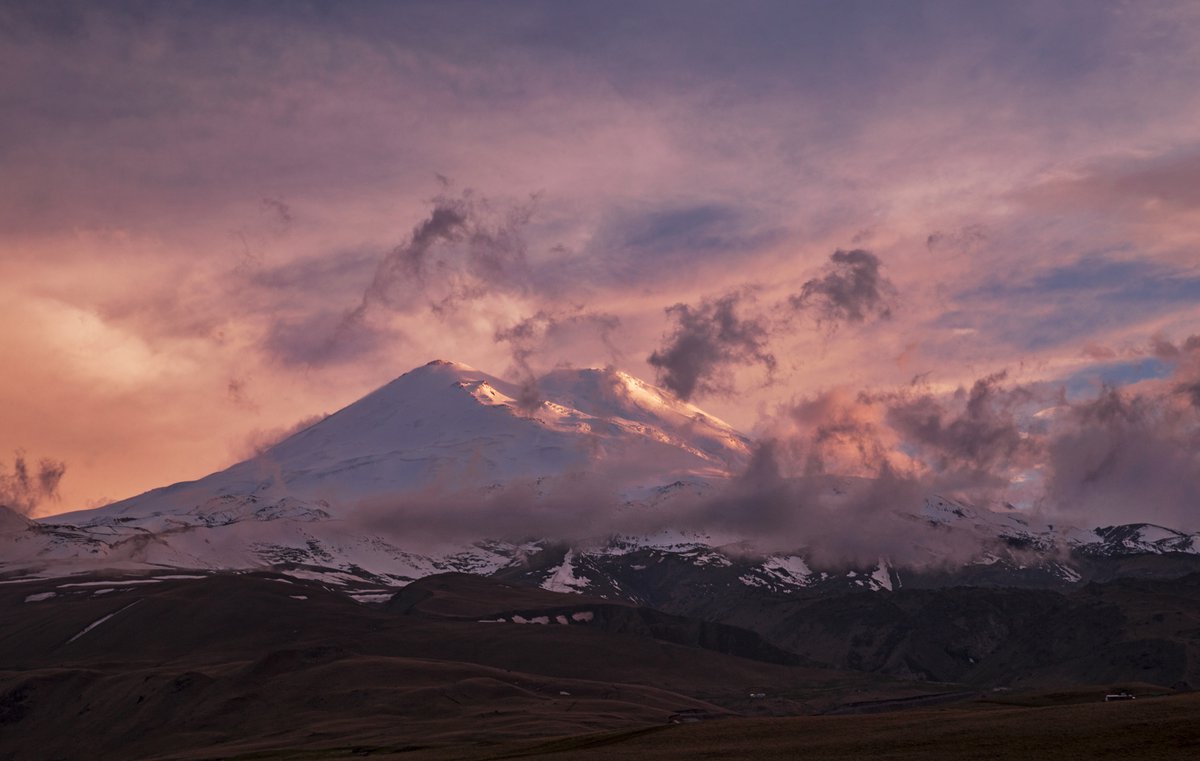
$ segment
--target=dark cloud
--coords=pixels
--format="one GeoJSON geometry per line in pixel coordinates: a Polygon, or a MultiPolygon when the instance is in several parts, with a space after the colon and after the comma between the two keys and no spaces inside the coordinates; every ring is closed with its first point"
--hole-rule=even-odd
{"type": "Polygon", "coordinates": [[[728,375],[732,366],[762,365],[770,374],[776,369],[776,359],[768,349],[769,325],[764,318],[742,314],[754,301],[752,292],[744,289],[729,293],[719,298],[703,301],[697,306],[680,303],[667,308],[666,313],[674,322],[674,329],[666,338],[665,344],[648,358],[648,362],[657,369],[658,382],[686,401],[698,393],[728,393],[732,388],[728,375]]]}
{"type": "Polygon", "coordinates": [[[1187,352],[1194,354],[1200,354],[1200,335],[1191,335],[1182,343],[1182,349],[1187,352]]]}
{"type": "MultiPolygon", "coordinates": [[[[923,448],[897,428],[889,410],[902,397],[834,389],[787,404],[774,412],[749,468],[695,516],[701,526],[714,526],[747,535],[764,551],[804,550],[817,565],[865,567],[886,558],[893,564],[910,567],[964,561],[982,550],[977,537],[950,534],[918,517],[926,500],[938,494],[981,504],[991,495],[980,486],[995,484],[996,478],[963,475],[940,460],[946,455],[927,442],[923,448]]],[[[977,420],[986,416],[979,390],[973,400],[967,394],[949,401],[945,409],[933,398],[918,397],[927,411],[943,421],[961,414],[977,420]],[[957,408],[973,406],[972,414],[957,408]]],[[[944,435],[926,435],[935,445],[952,446],[944,435]]],[[[989,389],[994,381],[985,379],[984,386],[989,389]]]]}
{"type": "Polygon", "coordinates": [[[988,240],[987,230],[982,226],[973,224],[951,231],[934,231],[927,236],[926,247],[932,253],[948,252],[953,254],[972,253],[988,240]]]}
{"type": "Polygon", "coordinates": [[[407,296],[427,282],[431,275],[432,266],[430,251],[437,242],[460,242],[467,234],[467,204],[461,199],[438,198],[429,217],[414,228],[408,241],[393,248],[378,264],[371,281],[362,295],[360,304],[347,314],[346,324],[361,322],[368,309],[376,305],[408,307],[396,300],[400,296],[407,296]]]}
{"type": "Polygon", "coordinates": [[[234,404],[240,406],[254,407],[255,405],[248,395],[247,390],[248,380],[244,378],[232,377],[227,381],[227,398],[234,404]]]}
{"type": "Polygon", "coordinates": [[[59,485],[66,471],[66,466],[64,462],[46,458],[40,459],[33,471],[23,452],[18,451],[14,457],[11,473],[0,464],[0,505],[27,516],[32,514],[39,505],[47,501],[57,500],[59,485]]]}
{"type": "Polygon", "coordinates": [[[927,494],[952,494],[981,505],[1012,500],[1031,505],[1062,522],[1088,527],[1107,524],[1150,521],[1185,530],[1200,529],[1200,515],[1196,514],[1195,486],[1200,478],[1200,341],[1186,340],[1167,353],[1161,341],[1154,350],[1174,358],[1169,375],[1136,373],[1126,387],[1104,384],[1098,393],[1081,399],[1073,397],[1070,378],[1060,386],[1045,384],[1034,386],[1006,385],[1004,373],[985,377],[950,397],[895,394],[874,397],[886,408],[886,421],[895,440],[891,451],[903,451],[922,464],[918,479],[927,494]]]}
{"type": "Polygon", "coordinates": [[[915,454],[953,487],[1003,487],[1017,471],[1032,466],[1037,454],[1036,443],[1024,433],[1015,413],[1017,407],[1030,401],[1034,397],[1030,391],[1020,388],[1006,389],[1002,385],[1008,374],[1001,372],[977,380],[968,391],[961,389],[948,401],[929,394],[895,396],[887,401],[887,421],[915,454]]]}
{"type": "Polygon", "coordinates": [[[815,310],[819,321],[834,325],[844,322],[861,323],[873,316],[883,319],[890,319],[896,292],[895,286],[881,273],[881,261],[876,255],[863,249],[839,250],[833,253],[821,276],[806,281],[799,292],[789,298],[790,305],[797,310],[815,310]]]}
{"type": "Polygon", "coordinates": [[[778,319],[779,311],[815,311],[819,322],[834,325],[843,322],[863,322],[873,316],[883,319],[890,318],[896,289],[882,273],[880,258],[864,249],[846,251],[839,249],[833,253],[821,276],[805,282],[800,293],[790,296],[784,304],[774,306],[776,317],[773,321],[757,309],[753,289],[740,289],[718,298],[703,300],[700,305],[676,304],[665,310],[675,325],[662,346],[647,359],[657,369],[659,382],[684,400],[699,394],[730,393],[732,369],[738,366],[763,366],[770,375],[776,369],[776,360],[770,346],[774,333],[789,326],[791,315],[778,319]]]}
{"type": "Polygon", "coordinates": [[[414,494],[369,499],[356,506],[353,519],[375,535],[419,536],[432,543],[478,540],[482,526],[490,537],[519,543],[530,539],[572,542],[613,535],[647,535],[666,530],[699,531],[751,541],[758,553],[805,550],[822,565],[875,565],[882,558],[913,564],[927,562],[914,538],[933,529],[899,514],[908,504],[920,508],[922,496],[916,484],[885,470],[874,479],[847,480],[828,477],[792,478],[782,474],[779,462],[784,457],[770,440],[760,445],[745,471],[732,481],[700,494],[685,489],[665,495],[651,507],[627,505],[619,490],[635,476],[645,476],[645,463],[592,462],[588,469],[551,478],[510,482],[481,493],[442,483],[414,494]]]}
{"type": "Polygon", "coordinates": [[[622,502],[611,480],[612,470],[568,473],[560,478],[512,481],[488,490],[482,495],[477,491],[460,489],[448,484],[435,485],[418,493],[368,499],[356,506],[352,519],[373,533],[392,534],[409,538],[416,536],[431,542],[477,541],[484,526],[489,538],[518,542],[538,539],[556,541],[576,541],[602,536],[623,526],[623,515],[613,508],[622,502]]]}

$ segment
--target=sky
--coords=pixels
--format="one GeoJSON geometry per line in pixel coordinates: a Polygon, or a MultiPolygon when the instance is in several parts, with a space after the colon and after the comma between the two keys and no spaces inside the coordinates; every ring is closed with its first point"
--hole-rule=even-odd
{"type": "MultiPolygon", "coordinates": [[[[1200,6],[1186,2],[436,2],[2,2],[0,14],[0,488],[23,490],[27,511],[38,516],[90,507],[221,469],[420,364],[443,357],[521,382],[557,366],[614,366],[663,386],[761,439],[795,439],[796,431],[871,429],[890,463],[1032,490],[1019,499],[1077,505],[1154,498],[1165,519],[1188,522],[1199,472],[1200,329],[1200,6]]],[[[830,468],[847,453],[808,448],[804,462],[830,468]]]]}

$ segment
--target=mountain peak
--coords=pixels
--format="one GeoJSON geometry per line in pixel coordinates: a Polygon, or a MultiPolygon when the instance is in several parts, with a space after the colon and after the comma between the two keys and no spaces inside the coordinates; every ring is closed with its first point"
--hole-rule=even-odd
{"type": "Polygon", "coordinates": [[[455,370],[472,372],[477,371],[473,367],[457,361],[441,359],[435,359],[418,368],[415,368],[413,372],[419,371],[426,368],[443,368],[455,370]]]}
{"type": "Polygon", "coordinates": [[[724,478],[741,468],[749,453],[749,440],[727,425],[643,381],[613,369],[556,370],[536,382],[543,403],[532,410],[518,401],[528,396],[528,389],[457,362],[438,359],[409,371],[344,408],[280,442],[257,457],[191,483],[157,490],[100,509],[105,517],[194,510],[215,496],[275,501],[286,499],[319,500],[334,512],[345,514],[366,499],[394,499],[426,489],[489,490],[495,486],[606,471],[615,490],[638,492],[685,478],[724,478]]]}
{"type": "Polygon", "coordinates": [[[452,403],[450,399],[463,398],[455,389],[471,389],[481,383],[501,391],[508,396],[514,396],[517,392],[516,386],[464,363],[440,359],[436,359],[403,374],[334,415],[372,408],[368,414],[377,414],[386,412],[384,408],[398,403],[408,408],[414,399],[427,396],[425,402],[431,404],[452,403]],[[441,402],[434,402],[434,397],[440,398],[441,402]]]}

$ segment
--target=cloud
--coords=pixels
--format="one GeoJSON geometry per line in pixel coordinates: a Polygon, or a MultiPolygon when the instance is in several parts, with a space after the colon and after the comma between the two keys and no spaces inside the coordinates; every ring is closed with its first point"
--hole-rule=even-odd
{"type": "Polygon", "coordinates": [[[1175,361],[1173,377],[1175,393],[1183,395],[1195,409],[1200,410],[1200,335],[1190,335],[1177,346],[1158,336],[1154,342],[1154,350],[1159,357],[1175,361]]]}
{"type": "Polygon", "coordinates": [[[805,398],[777,412],[764,434],[772,441],[772,451],[785,475],[810,478],[819,474],[884,479],[901,489],[894,500],[882,492],[877,510],[915,510],[926,496],[940,495],[999,510],[1011,502],[1033,507],[1055,520],[1085,526],[1150,520],[1190,531],[1200,526],[1195,510],[1194,484],[1200,483],[1200,413],[1193,394],[1200,385],[1200,340],[1179,343],[1177,364],[1169,378],[1150,377],[1125,388],[1105,386],[1094,396],[1072,400],[1062,384],[1015,385],[1004,372],[989,374],[948,395],[917,389],[853,393],[845,388],[805,398]]]}
{"type": "Polygon", "coordinates": [[[231,377],[227,382],[227,397],[231,403],[244,407],[253,408],[256,406],[252,398],[248,395],[247,388],[249,383],[248,379],[240,377],[231,377]]]}
{"type": "Polygon", "coordinates": [[[31,515],[38,506],[47,501],[56,501],[59,497],[58,492],[60,483],[66,471],[66,463],[49,458],[43,458],[39,461],[35,470],[31,470],[23,452],[19,451],[14,456],[11,474],[0,464],[0,506],[6,507],[24,515],[31,515]]]}
{"type": "Polygon", "coordinates": [[[395,341],[384,327],[377,327],[365,321],[365,313],[361,322],[347,324],[345,311],[326,309],[313,309],[293,317],[278,318],[270,324],[260,343],[273,359],[290,366],[315,366],[348,365],[377,355],[395,341]]]}
{"type": "Polygon", "coordinates": [[[1024,433],[1015,413],[1016,408],[1033,400],[1033,393],[1020,387],[1006,389],[1001,385],[1008,373],[1002,371],[976,380],[968,392],[960,388],[953,396],[951,402],[956,409],[949,408],[947,401],[928,394],[894,396],[887,401],[887,421],[918,459],[927,464],[945,483],[945,488],[1000,488],[1006,486],[1014,475],[1034,464],[1039,451],[1035,442],[1024,433]]]}
{"type": "Polygon", "coordinates": [[[240,461],[254,458],[261,456],[273,447],[291,436],[320,422],[326,418],[328,414],[315,414],[301,419],[290,425],[266,429],[253,429],[236,449],[234,453],[236,458],[240,461]]]}
{"type": "Polygon", "coordinates": [[[731,258],[750,259],[786,237],[783,228],[750,207],[715,201],[687,204],[657,202],[640,203],[634,208],[619,207],[602,215],[580,256],[561,265],[566,271],[584,276],[590,283],[603,287],[624,287],[631,283],[648,283],[667,276],[677,281],[680,277],[699,276],[710,267],[725,268],[731,258]]]}
{"type": "Polygon", "coordinates": [[[914,519],[928,494],[920,480],[898,471],[883,461],[871,478],[850,478],[828,475],[786,476],[792,454],[784,441],[766,440],[757,448],[750,467],[716,497],[702,502],[687,518],[697,528],[749,538],[758,553],[803,551],[815,567],[872,567],[884,559],[896,565],[914,567],[955,562],[973,556],[980,548],[972,539],[948,536],[926,522],[914,519]]]}
{"type": "Polygon", "coordinates": [[[282,228],[286,228],[291,225],[294,219],[290,205],[278,199],[264,197],[261,202],[263,211],[272,215],[282,228]]]}
{"type": "Polygon", "coordinates": [[[1110,213],[1123,213],[1138,217],[1145,217],[1200,209],[1200,153],[1192,152],[1175,152],[1163,155],[1097,163],[1073,177],[1049,180],[1026,190],[1026,197],[1033,203],[1061,208],[1083,208],[1110,213]]]}
{"type": "Polygon", "coordinates": [[[1113,348],[1094,343],[1087,343],[1080,352],[1083,357],[1096,361],[1109,361],[1117,358],[1117,353],[1113,348]]]}
{"type": "Polygon", "coordinates": [[[1200,275],[1191,268],[1130,254],[1092,253],[1046,267],[1034,265],[1009,274],[990,276],[984,284],[961,290],[955,297],[964,307],[944,313],[935,324],[942,327],[974,327],[989,344],[999,342],[1031,351],[1095,341],[1091,337],[1145,323],[1148,329],[1154,321],[1189,308],[1200,300],[1200,275]]]}
{"type": "Polygon", "coordinates": [[[874,316],[880,319],[890,319],[897,288],[881,273],[881,261],[876,255],[863,249],[845,250],[839,249],[830,255],[830,264],[826,265],[821,276],[805,281],[800,292],[789,297],[789,302],[795,310],[815,310],[819,321],[834,325],[842,322],[861,323],[874,316]]]}
{"type": "Polygon", "coordinates": [[[619,529],[627,515],[615,507],[622,503],[611,478],[614,474],[610,467],[594,471],[572,473],[556,479],[512,481],[489,490],[483,496],[476,491],[464,491],[448,484],[439,484],[417,493],[371,498],[356,505],[352,519],[373,533],[394,534],[409,538],[416,536],[432,543],[443,542],[478,541],[482,530],[490,538],[518,542],[531,540],[572,541],[591,539],[619,529]]]}
{"type": "Polygon", "coordinates": [[[686,401],[697,394],[729,393],[732,389],[729,370],[732,366],[761,365],[770,374],[776,369],[776,359],[768,348],[769,326],[765,318],[742,315],[743,311],[754,303],[753,291],[741,288],[714,299],[705,299],[697,306],[679,303],[667,308],[666,313],[674,322],[673,330],[665,339],[665,344],[646,360],[658,371],[658,382],[686,401]]]}
{"type": "Polygon", "coordinates": [[[374,352],[386,342],[385,332],[369,323],[371,312],[378,309],[411,311],[418,296],[432,277],[431,250],[440,242],[452,243],[462,241],[468,234],[467,206],[464,199],[438,197],[428,218],[413,228],[408,240],[392,249],[377,263],[370,281],[360,295],[358,304],[344,312],[330,328],[322,329],[321,323],[328,320],[327,314],[311,313],[299,323],[276,323],[267,342],[277,355],[293,363],[321,364],[339,360],[350,361],[374,352]]]}
{"type": "Polygon", "coordinates": [[[527,412],[537,408],[542,402],[536,379],[539,372],[535,359],[538,354],[545,353],[556,363],[569,352],[567,344],[576,347],[590,340],[598,340],[606,350],[611,362],[616,362],[622,354],[613,342],[613,334],[620,326],[620,319],[612,314],[585,311],[582,306],[562,311],[540,310],[533,315],[522,319],[507,328],[497,329],[493,340],[510,346],[513,365],[522,392],[517,400],[519,408],[527,412]]]}
{"type": "MultiPolygon", "coordinates": [[[[340,311],[324,300],[305,309],[281,308],[284,314],[271,322],[262,342],[273,355],[288,364],[316,365],[341,364],[360,360],[404,339],[404,323],[393,318],[430,317],[436,322],[476,321],[471,309],[476,305],[509,297],[523,298],[536,289],[522,232],[533,214],[533,201],[522,204],[494,203],[469,191],[455,195],[445,192],[433,198],[428,216],[415,226],[406,240],[376,259],[366,286],[358,285],[354,305],[340,311]]],[[[346,292],[350,279],[362,273],[365,258],[357,252],[295,262],[253,275],[253,287],[297,291],[301,297],[325,289],[328,280],[334,299],[346,292]]]]}
{"type": "Polygon", "coordinates": [[[988,239],[988,232],[982,225],[970,224],[958,229],[949,231],[935,230],[926,237],[926,248],[932,253],[947,253],[953,255],[971,254],[977,251],[988,239]]]}
{"type": "Polygon", "coordinates": [[[645,463],[603,461],[590,464],[587,469],[545,479],[520,480],[493,487],[483,494],[442,483],[414,493],[372,498],[357,504],[351,519],[373,534],[419,537],[432,544],[477,541],[483,531],[490,538],[511,541],[587,542],[615,535],[650,535],[665,530],[706,532],[715,537],[752,541],[756,553],[807,549],[817,565],[874,565],[884,556],[898,563],[927,563],[929,553],[914,540],[933,530],[926,524],[915,524],[898,512],[903,504],[919,507],[923,496],[914,482],[885,471],[875,479],[846,480],[827,477],[791,478],[781,474],[779,463],[783,457],[769,440],[758,447],[745,472],[701,495],[686,489],[664,495],[651,506],[626,503],[620,489],[645,475],[645,463]]]}
{"type": "Polygon", "coordinates": [[[832,255],[821,276],[807,280],[801,290],[773,308],[774,320],[758,308],[755,294],[759,289],[754,287],[731,291],[721,297],[703,300],[698,306],[680,303],[665,310],[675,324],[664,344],[648,358],[649,364],[657,369],[659,382],[685,400],[699,394],[726,394],[732,391],[732,371],[738,367],[763,366],[770,377],[778,365],[771,344],[780,332],[791,333],[793,312],[814,311],[818,321],[833,327],[842,322],[862,323],[872,317],[890,319],[897,289],[881,272],[882,263],[876,255],[861,248],[848,251],[838,249],[832,255]]]}
{"type": "Polygon", "coordinates": [[[395,247],[383,257],[377,266],[371,281],[363,293],[359,305],[349,312],[345,320],[346,326],[361,323],[368,309],[378,306],[410,308],[406,298],[427,285],[434,268],[430,253],[436,243],[461,241],[467,235],[468,211],[465,200],[441,197],[436,200],[431,215],[413,229],[409,240],[395,247]]]}
{"type": "Polygon", "coordinates": [[[1200,425],[1194,407],[1181,408],[1168,398],[1132,393],[1109,387],[1096,398],[1067,409],[1046,446],[1046,507],[1094,525],[1105,523],[1151,521],[1186,530],[1200,529],[1200,516],[1196,516],[1196,485],[1200,480],[1200,425]]]}
{"type": "Polygon", "coordinates": [[[765,440],[770,441],[776,458],[776,465],[787,476],[804,476],[837,475],[861,477],[876,477],[883,468],[892,466],[889,453],[895,444],[878,405],[869,397],[841,386],[781,405],[775,412],[770,423],[762,432],[765,440]]]}
{"type": "Polygon", "coordinates": [[[1193,406],[1200,409],[1200,381],[1194,381],[1189,383],[1181,383],[1175,388],[1179,393],[1184,394],[1189,398],[1193,406]]]}
{"type": "Polygon", "coordinates": [[[1013,466],[1002,454],[1024,447],[1011,438],[1019,435],[1008,411],[1023,397],[1021,390],[1001,390],[1002,375],[982,378],[970,389],[945,398],[907,389],[882,394],[839,387],[795,400],[774,410],[761,433],[752,464],[717,498],[690,515],[700,526],[715,526],[747,535],[761,551],[787,551],[805,548],[817,565],[870,567],[882,557],[897,565],[915,567],[966,561],[984,549],[979,539],[960,532],[951,534],[918,517],[926,500],[939,495],[986,507],[996,507],[1013,466]]]}

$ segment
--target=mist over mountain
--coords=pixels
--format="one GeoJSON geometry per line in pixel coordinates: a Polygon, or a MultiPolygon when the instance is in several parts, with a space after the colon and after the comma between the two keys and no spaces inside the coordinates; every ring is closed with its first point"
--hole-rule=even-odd
{"type": "MultiPolygon", "coordinates": [[[[1111,558],[1140,553],[1175,556],[1200,551],[1200,542],[1190,533],[1141,523],[1122,528],[1071,525],[1027,510],[993,509],[937,487],[994,482],[972,474],[990,468],[992,455],[976,454],[971,470],[902,468],[862,443],[882,448],[883,434],[863,412],[870,400],[813,401],[779,422],[793,427],[791,438],[776,434],[757,442],[669,392],[614,369],[557,369],[537,379],[538,402],[531,407],[521,398],[524,388],[468,366],[440,360],[423,365],[229,469],[98,508],[31,522],[9,512],[0,536],[6,547],[0,565],[8,573],[60,575],[95,569],[179,568],[213,570],[271,568],[365,588],[402,583],[442,570],[505,574],[553,589],[657,600],[662,591],[629,575],[649,553],[732,591],[757,586],[812,591],[829,585],[886,589],[971,578],[994,584],[1055,586],[1112,574],[1111,558]],[[862,462],[879,457],[875,472],[847,476],[828,472],[854,441],[862,462]]],[[[991,382],[978,384],[965,401],[964,422],[947,423],[947,435],[983,437],[997,415],[991,382]]],[[[892,400],[890,413],[913,415],[928,400],[892,400]]]]}

